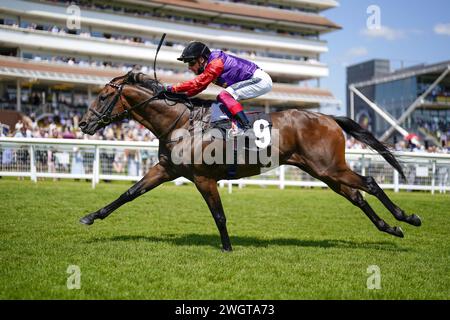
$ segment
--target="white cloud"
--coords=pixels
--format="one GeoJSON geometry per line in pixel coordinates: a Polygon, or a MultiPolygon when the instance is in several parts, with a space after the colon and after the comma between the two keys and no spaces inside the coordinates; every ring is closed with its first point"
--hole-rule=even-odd
{"type": "Polygon", "coordinates": [[[368,51],[366,47],[351,47],[347,52],[347,56],[354,57],[361,57],[366,56],[368,55],[368,51]]]}
{"type": "Polygon", "coordinates": [[[405,32],[401,30],[397,30],[389,27],[387,26],[380,26],[382,27],[371,29],[363,29],[361,32],[362,35],[373,38],[382,38],[389,41],[392,41],[403,38],[405,36],[405,32]]]}
{"type": "Polygon", "coordinates": [[[437,24],[434,28],[434,32],[437,34],[442,35],[446,35],[450,36],[450,23],[446,24],[437,24]]]}

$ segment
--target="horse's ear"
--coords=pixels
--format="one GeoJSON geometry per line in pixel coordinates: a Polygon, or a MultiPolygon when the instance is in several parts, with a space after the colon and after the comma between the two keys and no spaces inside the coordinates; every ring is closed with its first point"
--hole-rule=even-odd
{"type": "Polygon", "coordinates": [[[124,82],[130,83],[134,83],[134,79],[132,70],[131,70],[128,72],[127,73],[124,78],[124,82]]]}
{"type": "Polygon", "coordinates": [[[142,74],[141,72],[135,73],[131,71],[127,74],[127,82],[128,82],[133,84],[140,83],[140,75],[142,74]]]}

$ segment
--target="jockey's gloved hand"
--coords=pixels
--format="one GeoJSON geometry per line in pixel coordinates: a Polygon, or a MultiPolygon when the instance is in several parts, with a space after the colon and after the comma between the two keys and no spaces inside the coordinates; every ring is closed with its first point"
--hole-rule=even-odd
{"type": "Polygon", "coordinates": [[[171,85],[164,84],[163,87],[163,91],[173,92],[173,86],[171,85]]]}

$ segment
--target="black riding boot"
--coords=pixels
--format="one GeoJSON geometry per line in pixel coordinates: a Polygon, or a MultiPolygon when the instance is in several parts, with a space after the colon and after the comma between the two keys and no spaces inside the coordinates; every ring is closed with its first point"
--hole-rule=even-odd
{"type": "Polygon", "coordinates": [[[244,112],[245,111],[239,111],[235,116],[236,119],[244,133],[249,129],[251,128],[250,122],[244,112]]]}

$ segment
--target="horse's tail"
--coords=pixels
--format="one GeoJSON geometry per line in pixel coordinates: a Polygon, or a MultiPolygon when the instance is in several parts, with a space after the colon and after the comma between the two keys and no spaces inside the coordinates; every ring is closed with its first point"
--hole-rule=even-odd
{"type": "Polygon", "coordinates": [[[357,123],[349,118],[345,117],[332,117],[344,131],[359,141],[364,143],[376,151],[393,167],[399,172],[402,178],[406,180],[402,167],[394,156],[383,143],[378,140],[368,131],[363,128],[357,123]]]}

